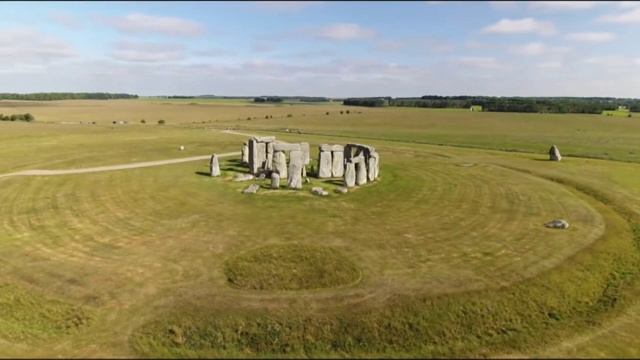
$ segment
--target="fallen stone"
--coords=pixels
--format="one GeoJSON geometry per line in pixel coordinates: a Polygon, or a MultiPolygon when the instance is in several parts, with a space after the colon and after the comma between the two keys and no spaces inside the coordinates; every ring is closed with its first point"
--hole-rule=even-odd
{"type": "Polygon", "coordinates": [[[341,187],[334,189],[334,192],[340,194],[346,194],[348,193],[348,189],[344,187],[341,187]]]}
{"type": "Polygon", "coordinates": [[[266,174],[263,172],[259,174],[258,179],[259,180],[264,180],[266,178],[266,174]]]}
{"type": "Polygon", "coordinates": [[[247,194],[255,194],[258,190],[260,186],[257,184],[252,184],[250,185],[242,191],[242,193],[247,194]]]}
{"type": "Polygon", "coordinates": [[[215,154],[213,154],[210,161],[210,176],[212,177],[216,177],[221,175],[220,169],[219,166],[218,156],[215,154]]]}
{"type": "Polygon", "coordinates": [[[236,176],[233,181],[238,182],[240,182],[252,180],[254,179],[254,176],[251,174],[240,174],[236,176]]]}
{"type": "Polygon", "coordinates": [[[330,194],[326,191],[321,191],[323,192],[319,195],[323,196],[327,196],[330,194]]]}
{"type": "Polygon", "coordinates": [[[561,157],[562,158],[558,148],[557,149],[556,145],[554,145],[550,148],[549,152],[549,156],[551,161],[561,161],[561,157]]]}
{"type": "Polygon", "coordinates": [[[313,187],[311,190],[312,193],[316,195],[322,195],[322,194],[324,191],[322,187],[313,187]]]}
{"type": "Polygon", "coordinates": [[[276,172],[274,171],[271,175],[271,188],[274,189],[278,189],[280,186],[280,175],[276,172]]]}
{"type": "Polygon", "coordinates": [[[569,225],[565,220],[557,219],[546,223],[543,225],[549,228],[566,229],[570,226],[569,225]]]}

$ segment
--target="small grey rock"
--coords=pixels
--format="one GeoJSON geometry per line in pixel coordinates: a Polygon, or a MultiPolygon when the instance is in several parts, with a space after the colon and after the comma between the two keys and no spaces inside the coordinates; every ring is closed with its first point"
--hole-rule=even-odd
{"type": "Polygon", "coordinates": [[[319,194],[322,196],[327,196],[330,194],[326,191],[323,191],[319,194]]]}
{"type": "Polygon", "coordinates": [[[257,184],[252,184],[250,185],[242,191],[242,193],[247,194],[255,194],[259,188],[260,186],[257,184]]]}
{"type": "Polygon", "coordinates": [[[569,225],[565,220],[557,219],[546,223],[543,225],[549,228],[566,229],[570,226],[569,225]]]}
{"type": "Polygon", "coordinates": [[[334,190],[335,193],[342,194],[346,194],[348,193],[348,189],[344,187],[339,187],[334,190]]]}
{"type": "Polygon", "coordinates": [[[251,174],[240,174],[236,176],[233,181],[238,182],[240,182],[252,180],[254,179],[254,176],[251,174]]]}
{"type": "Polygon", "coordinates": [[[323,195],[321,194],[325,191],[320,187],[313,187],[311,190],[311,192],[315,195],[323,195]]]}
{"type": "Polygon", "coordinates": [[[264,180],[266,178],[266,174],[265,173],[261,173],[258,178],[258,180],[264,180]]]}

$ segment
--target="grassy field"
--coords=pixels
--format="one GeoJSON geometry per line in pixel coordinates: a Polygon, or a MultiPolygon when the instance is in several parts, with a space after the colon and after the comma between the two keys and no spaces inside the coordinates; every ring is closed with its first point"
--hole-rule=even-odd
{"type": "Polygon", "coordinates": [[[611,116],[620,116],[629,117],[629,115],[633,116],[634,113],[632,113],[627,109],[625,110],[604,110],[602,113],[602,115],[611,116]]]}
{"type": "Polygon", "coordinates": [[[222,177],[209,178],[207,160],[153,167],[71,175],[0,177],[0,357],[335,357],[638,357],[640,344],[633,335],[640,332],[640,276],[640,188],[637,146],[640,142],[640,125],[632,119],[584,115],[513,114],[403,108],[367,109],[330,104],[306,105],[263,105],[159,99],[111,101],[0,102],[0,113],[32,113],[36,123],[0,122],[0,175],[27,169],[72,169],[238,151],[245,137],[218,131],[230,127],[242,132],[275,135],[282,141],[310,141],[313,159],[318,145],[360,142],[375,146],[381,158],[380,179],[343,195],[313,196],[309,191],[314,185],[334,189],[340,181],[312,179],[303,191],[269,190],[265,179],[257,195],[240,194],[246,184],[229,181],[242,168],[236,158],[221,158],[222,177]],[[557,217],[565,219],[572,225],[566,230],[547,229],[542,224],[557,217]],[[563,162],[549,162],[546,153],[553,143],[563,152],[563,162]],[[129,121],[128,125],[112,125],[113,121],[129,121]],[[155,124],[162,117],[168,125],[155,124]]]}

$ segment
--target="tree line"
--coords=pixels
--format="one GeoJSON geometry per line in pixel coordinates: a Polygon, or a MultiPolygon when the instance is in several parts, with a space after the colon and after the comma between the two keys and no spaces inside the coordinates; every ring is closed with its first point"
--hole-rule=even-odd
{"type": "Polygon", "coordinates": [[[123,93],[106,93],[102,92],[94,93],[80,92],[82,93],[60,92],[51,92],[47,93],[29,93],[25,94],[9,93],[0,93],[0,100],[22,100],[39,101],[62,100],[89,99],[103,100],[116,99],[137,99],[138,95],[127,94],[123,93]]]}
{"type": "Polygon", "coordinates": [[[624,106],[632,112],[640,112],[640,99],[626,99],[603,97],[501,97],[475,96],[442,96],[429,95],[419,98],[398,98],[394,99],[389,97],[369,98],[348,98],[343,101],[344,105],[356,106],[379,107],[391,106],[404,107],[445,108],[453,108],[468,109],[472,106],[482,106],[482,111],[499,112],[551,113],[577,113],[600,114],[606,110],[617,110],[619,106],[624,106]]]}

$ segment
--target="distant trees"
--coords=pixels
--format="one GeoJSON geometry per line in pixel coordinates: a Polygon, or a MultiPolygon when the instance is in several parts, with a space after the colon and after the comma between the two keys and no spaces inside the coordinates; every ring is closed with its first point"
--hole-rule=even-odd
{"type": "Polygon", "coordinates": [[[279,97],[256,97],[258,98],[254,98],[254,102],[263,103],[267,102],[274,103],[282,102],[283,100],[283,98],[279,97]]]}
{"type": "Polygon", "coordinates": [[[551,113],[576,113],[599,114],[606,110],[616,110],[620,106],[626,106],[633,112],[640,112],[640,99],[595,98],[557,97],[498,97],[476,96],[441,96],[430,95],[419,98],[348,98],[343,101],[343,105],[374,107],[392,106],[403,107],[450,108],[468,109],[473,106],[482,106],[482,111],[497,112],[551,113]]]}
{"type": "Polygon", "coordinates": [[[68,93],[30,93],[26,94],[8,93],[0,93],[0,100],[17,100],[40,101],[64,100],[81,99],[95,99],[99,100],[118,99],[137,99],[138,95],[125,94],[121,93],[68,93]]]}
{"type": "Polygon", "coordinates": [[[35,121],[35,117],[29,113],[25,113],[27,114],[18,114],[6,115],[0,114],[0,120],[3,121],[21,121],[30,122],[35,121]]]}
{"type": "Polygon", "coordinates": [[[159,121],[158,119],[158,125],[165,125],[165,121],[164,119],[160,119],[159,121]]]}

